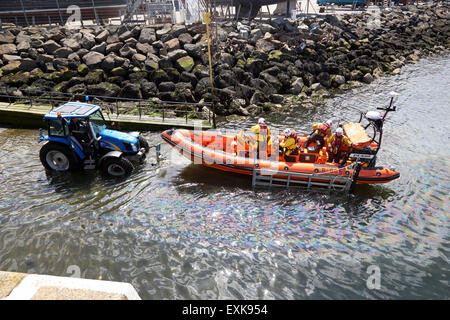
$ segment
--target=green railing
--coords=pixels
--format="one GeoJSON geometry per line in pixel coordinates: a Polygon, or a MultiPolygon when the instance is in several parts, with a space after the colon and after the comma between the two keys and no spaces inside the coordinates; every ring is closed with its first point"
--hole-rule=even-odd
{"type": "Polygon", "coordinates": [[[48,105],[53,109],[67,102],[74,101],[79,101],[99,105],[108,116],[111,121],[115,118],[130,116],[135,117],[141,120],[156,118],[162,123],[179,122],[183,119],[186,124],[191,120],[200,120],[207,121],[211,127],[215,127],[216,115],[211,109],[213,104],[171,101],[164,101],[157,98],[149,99],[143,99],[125,98],[75,93],[57,92],[22,89],[7,87],[0,87],[0,100],[6,101],[10,104],[17,103],[28,103],[31,107],[41,105],[48,105]]]}

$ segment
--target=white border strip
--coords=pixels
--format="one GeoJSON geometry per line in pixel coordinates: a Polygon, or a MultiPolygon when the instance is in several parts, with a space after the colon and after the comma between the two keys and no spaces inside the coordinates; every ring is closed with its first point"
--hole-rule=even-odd
{"type": "Polygon", "coordinates": [[[30,300],[41,287],[56,287],[62,289],[73,289],[90,290],[114,294],[122,294],[126,296],[128,300],[142,300],[134,288],[130,283],[126,283],[109,281],[76,278],[44,275],[31,274],[26,276],[16,288],[14,288],[8,297],[4,298],[6,300],[30,300]]]}

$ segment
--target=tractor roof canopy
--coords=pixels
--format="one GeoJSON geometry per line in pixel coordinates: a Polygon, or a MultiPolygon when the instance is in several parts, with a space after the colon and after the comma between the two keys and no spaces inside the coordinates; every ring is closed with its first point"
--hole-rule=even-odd
{"type": "Polygon", "coordinates": [[[69,102],[53,110],[44,116],[45,119],[58,119],[58,113],[60,113],[62,118],[88,118],[92,114],[100,109],[100,107],[95,105],[85,103],[77,102],[69,102]]]}

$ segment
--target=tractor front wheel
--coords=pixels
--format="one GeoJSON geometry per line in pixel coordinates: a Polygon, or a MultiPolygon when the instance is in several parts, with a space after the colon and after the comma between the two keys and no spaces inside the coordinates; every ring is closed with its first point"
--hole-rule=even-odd
{"type": "Polygon", "coordinates": [[[150,149],[149,145],[145,138],[143,136],[139,135],[138,138],[139,143],[141,148],[144,148],[146,153],[148,153],[150,149]]]}
{"type": "Polygon", "coordinates": [[[109,158],[105,160],[102,166],[102,171],[107,174],[111,176],[118,177],[123,177],[130,174],[134,170],[134,166],[132,164],[128,159],[120,157],[121,158],[109,158]]]}
{"type": "Polygon", "coordinates": [[[78,160],[74,154],[69,150],[69,148],[61,144],[48,142],[42,147],[40,151],[40,160],[44,167],[50,170],[61,171],[73,171],[78,169],[79,164],[78,160]]]}

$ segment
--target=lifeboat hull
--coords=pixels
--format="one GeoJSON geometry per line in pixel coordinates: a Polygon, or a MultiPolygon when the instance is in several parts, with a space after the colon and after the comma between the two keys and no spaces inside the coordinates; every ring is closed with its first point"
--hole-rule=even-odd
{"type": "MultiPolygon", "coordinates": [[[[348,167],[340,168],[337,164],[325,162],[323,163],[288,162],[284,161],[282,156],[278,156],[278,149],[276,157],[269,154],[265,159],[258,159],[251,153],[251,149],[246,145],[241,145],[234,149],[232,144],[235,139],[235,135],[231,134],[229,135],[214,131],[206,131],[196,132],[184,129],[170,130],[164,131],[161,135],[164,141],[176,149],[184,156],[195,163],[220,170],[245,175],[252,175],[255,168],[269,172],[276,172],[275,177],[281,179],[287,179],[289,175],[283,175],[284,172],[289,173],[314,174],[312,181],[329,181],[332,176],[353,176],[353,169],[348,167]]],[[[399,173],[390,169],[382,167],[367,168],[363,167],[360,171],[356,183],[359,184],[376,184],[385,183],[399,178],[399,173]]],[[[308,178],[291,175],[291,180],[308,180],[308,178]]],[[[279,141],[284,137],[280,136],[279,141]]]]}

